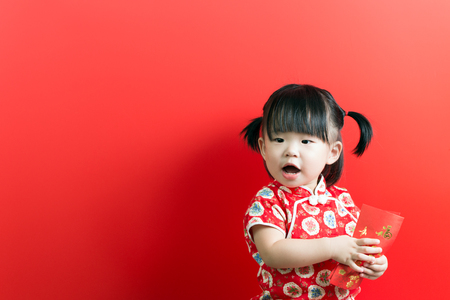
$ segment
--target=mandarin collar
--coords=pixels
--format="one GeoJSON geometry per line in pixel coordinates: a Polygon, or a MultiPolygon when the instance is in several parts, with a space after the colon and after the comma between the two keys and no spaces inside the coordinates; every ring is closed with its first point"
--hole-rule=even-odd
{"type": "Polygon", "coordinates": [[[302,196],[302,197],[317,196],[325,195],[326,193],[326,185],[324,177],[321,175],[318,183],[314,191],[313,191],[309,188],[305,186],[302,186],[293,188],[289,188],[283,185],[277,181],[275,179],[273,183],[277,186],[277,187],[283,189],[281,190],[286,190],[294,194],[296,194],[302,196]]]}

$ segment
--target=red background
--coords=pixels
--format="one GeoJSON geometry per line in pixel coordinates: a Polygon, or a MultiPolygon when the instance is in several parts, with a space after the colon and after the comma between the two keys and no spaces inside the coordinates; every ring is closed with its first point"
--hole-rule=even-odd
{"type": "Polygon", "coordinates": [[[339,185],[348,187],[358,205],[366,204],[402,213],[406,220],[389,257],[389,270],[380,280],[363,282],[363,299],[417,299],[444,295],[450,264],[444,239],[447,235],[449,200],[446,190],[450,160],[449,119],[450,38],[449,0],[424,1],[229,1],[122,1],[21,1],[0,2],[0,299],[247,299],[259,291],[256,281],[257,266],[248,254],[242,232],[242,217],[252,196],[268,181],[259,156],[248,151],[238,134],[251,118],[259,116],[264,102],[274,90],[288,83],[309,83],[329,90],[344,109],[366,113],[373,125],[376,134],[370,149],[360,160],[350,155],[358,134],[355,123],[349,118],[343,131],[347,167],[339,185]]]}

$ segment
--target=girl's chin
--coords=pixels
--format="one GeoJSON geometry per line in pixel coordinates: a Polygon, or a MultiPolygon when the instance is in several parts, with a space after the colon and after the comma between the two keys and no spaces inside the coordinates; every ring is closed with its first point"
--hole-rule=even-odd
{"type": "Polygon", "coordinates": [[[298,187],[302,185],[301,183],[294,182],[289,180],[283,179],[285,178],[281,178],[276,180],[278,181],[278,182],[285,186],[289,188],[294,188],[298,187]]]}
{"type": "Polygon", "coordinates": [[[275,178],[276,180],[284,186],[288,187],[289,188],[296,188],[302,186],[310,188],[311,190],[315,190],[314,189],[317,184],[317,181],[309,182],[304,182],[301,180],[297,178],[296,179],[298,180],[289,180],[285,178],[284,179],[284,176],[280,178],[275,178]]]}

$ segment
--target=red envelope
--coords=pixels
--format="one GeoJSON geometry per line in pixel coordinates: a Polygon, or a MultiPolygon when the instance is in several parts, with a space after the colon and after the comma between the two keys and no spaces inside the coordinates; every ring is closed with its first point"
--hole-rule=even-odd
{"type": "MultiPolygon", "coordinates": [[[[397,236],[404,218],[396,214],[375,208],[367,205],[363,205],[361,211],[358,221],[353,234],[353,237],[358,239],[363,238],[375,238],[380,240],[380,243],[375,247],[381,247],[383,250],[382,254],[373,255],[376,257],[383,255],[390,249],[397,236]]],[[[330,283],[344,289],[354,289],[359,287],[363,278],[360,278],[359,273],[355,271],[348,266],[347,265],[339,264],[331,273],[330,283]]],[[[361,261],[355,262],[358,266],[363,265],[361,261]]]]}

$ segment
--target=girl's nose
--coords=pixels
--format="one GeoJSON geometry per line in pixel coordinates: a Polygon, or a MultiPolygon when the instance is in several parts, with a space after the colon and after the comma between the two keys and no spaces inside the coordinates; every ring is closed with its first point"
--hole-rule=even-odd
{"type": "Polygon", "coordinates": [[[291,147],[290,147],[286,149],[285,156],[288,157],[299,157],[299,153],[298,152],[295,148],[291,147]]]}

